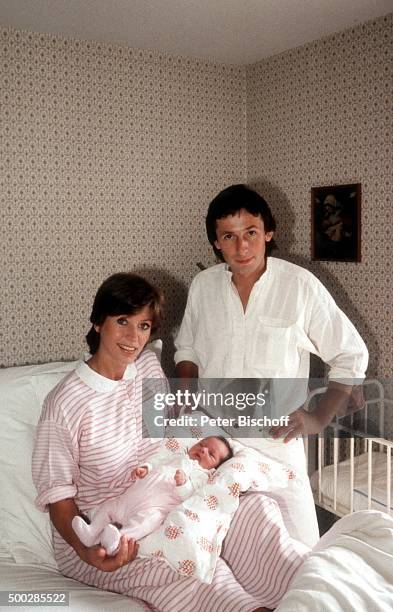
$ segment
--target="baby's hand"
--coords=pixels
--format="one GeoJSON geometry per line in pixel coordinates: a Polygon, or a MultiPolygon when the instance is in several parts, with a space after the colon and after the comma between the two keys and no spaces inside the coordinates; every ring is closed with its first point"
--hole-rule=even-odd
{"type": "Polygon", "coordinates": [[[148,471],[149,470],[145,467],[138,467],[133,470],[132,469],[131,476],[133,480],[135,480],[139,478],[143,478],[147,475],[148,471]]]}
{"type": "Polygon", "coordinates": [[[187,480],[186,475],[183,470],[177,469],[174,478],[177,487],[182,485],[185,484],[186,480],[187,480]]]}

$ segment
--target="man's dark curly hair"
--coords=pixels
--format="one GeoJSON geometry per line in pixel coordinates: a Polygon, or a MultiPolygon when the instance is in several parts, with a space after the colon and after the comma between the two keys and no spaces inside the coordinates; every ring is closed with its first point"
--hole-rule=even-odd
{"type": "MultiPolygon", "coordinates": [[[[237,184],[228,187],[219,193],[210,203],[206,219],[206,227],[208,239],[217,257],[224,261],[221,251],[215,247],[214,243],[217,239],[216,230],[216,220],[235,214],[243,209],[255,216],[260,216],[263,220],[265,232],[275,231],[276,227],[276,222],[268,205],[264,198],[251,188],[243,184],[237,184]]],[[[268,255],[276,246],[273,239],[266,244],[266,251],[268,255]]]]}

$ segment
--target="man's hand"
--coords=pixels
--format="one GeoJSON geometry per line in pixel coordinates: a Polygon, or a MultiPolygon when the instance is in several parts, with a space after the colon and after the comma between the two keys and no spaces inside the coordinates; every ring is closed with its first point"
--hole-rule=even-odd
{"type": "Polygon", "coordinates": [[[141,467],[143,466],[139,467],[138,467],[132,470],[131,474],[131,478],[134,480],[141,478],[141,479],[145,477],[148,473],[148,469],[145,467],[141,467]]]}
{"type": "Polygon", "coordinates": [[[359,410],[363,409],[366,405],[363,391],[363,385],[357,385],[352,388],[350,397],[347,405],[345,405],[337,411],[338,418],[339,417],[351,415],[359,410]]]}
{"type": "Polygon", "coordinates": [[[363,388],[360,386],[353,387],[339,383],[335,381],[331,381],[326,391],[322,396],[316,408],[311,413],[301,408],[299,408],[289,415],[288,425],[280,426],[274,426],[269,430],[269,434],[274,438],[284,437],[284,442],[288,443],[291,439],[320,433],[332,420],[337,415],[340,417],[351,414],[364,406],[363,388]]]}
{"type": "Polygon", "coordinates": [[[80,554],[81,559],[88,564],[93,566],[102,571],[107,572],[113,572],[134,560],[137,555],[139,546],[133,539],[128,540],[126,536],[122,535],[118,552],[113,556],[107,556],[105,549],[103,547],[99,546],[86,547],[80,554]]]}
{"type": "Polygon", "coordinates": [[[177,486],[179,486],[184,485],[187,479],[186,475],[183,470],[177,469],[174,478],[176,485],[177,486]]]}
{"type": "Polygon", "coordinates": [[[274,426],[269,430],[269,434],[275,439],[282,437],[284,437],[284,443],[288,443],[291,439],[300,437],[303,435],[310,435],[319,433],[324,427],[320,420],[316,414],[308,412],[301,407],[289,415],[288,425],[278,426],[274,426]]]}

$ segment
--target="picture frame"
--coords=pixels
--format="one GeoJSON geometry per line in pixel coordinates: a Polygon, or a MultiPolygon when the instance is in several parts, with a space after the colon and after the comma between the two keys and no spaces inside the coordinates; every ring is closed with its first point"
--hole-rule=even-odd
{"type": "Polygon", "coordinates": [[[314,261],[350,262],[361,262],[361,183],[354,184],[313,187],[311,191],[311,256],[314,261]]]}

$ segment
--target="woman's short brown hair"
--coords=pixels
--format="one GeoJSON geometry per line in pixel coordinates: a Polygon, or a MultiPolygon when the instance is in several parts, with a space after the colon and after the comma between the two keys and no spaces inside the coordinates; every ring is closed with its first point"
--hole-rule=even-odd
{"type": "Polygon", "coordinates": [[[91,354],[94,354],[98,350],[100,338],[99,333],[95,330],[94,325],[101,325],[107,316],[126,315],[134,315],[147,306],[151,309],[152,323],[152,332],[155,332],[159,326],[162,318],[163,302],[162,294],[144,278],[133,273],[125,272],[120,272],[112,275],[105,280],[99,288],[94,299],[90,320],[92,327],[86,336],[86,340],[91,354]]]}

